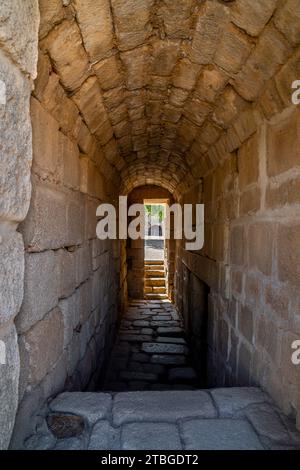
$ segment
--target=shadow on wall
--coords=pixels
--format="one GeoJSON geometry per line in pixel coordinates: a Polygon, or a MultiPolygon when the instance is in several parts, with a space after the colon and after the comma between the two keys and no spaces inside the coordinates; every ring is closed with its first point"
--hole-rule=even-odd
{"type": "Polygon", "coordinates": [[[200,379],[199,385],[203,388],[206,388],[208,380],[207,375],[208,347],[208,305],[209,287],[189,270],[185,265],[183,268],[183,307],[182,311],[187,338],[191,351],[192,361],[200,379]]]}

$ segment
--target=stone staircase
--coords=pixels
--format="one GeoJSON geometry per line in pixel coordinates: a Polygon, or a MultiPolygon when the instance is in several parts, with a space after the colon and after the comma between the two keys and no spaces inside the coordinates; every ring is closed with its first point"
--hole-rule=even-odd
{"type": "Polygon", "coordinates": [[[145,276],[144,281],[144,295],[146,300],[163,300],[168,298],[166,292],[166,281],[165,274],[164,261],[156,260],[158,261],[150,260],[146,260],[144,267],[145,276]]]}

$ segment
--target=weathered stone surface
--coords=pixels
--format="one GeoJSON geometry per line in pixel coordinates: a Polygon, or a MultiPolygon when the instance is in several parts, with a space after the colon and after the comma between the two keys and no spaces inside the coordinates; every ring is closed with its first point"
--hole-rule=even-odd
{"type": "MultiPolygon", "coordinates": [[[[94,69],[99,81],[101,88],[106,91],[117,87],[121,86],[123,82],[123,76],[121,70],[121,64],[115,55],[101,61],[94,65],[94,69]]],[[[122,120],[120,117],[118,121],[122,120]]]]}
{"type": "Polygon", "coordinates": [[[225,418],[240,416],[244,415],[246,411],[246,408],[250,405],[262,403],[267,400],[266,396],[259,388],[249,387],[251,388],[244,387],[242,388],[224,388],[216,389],[211,391],[213,398],[218,410],[220,417],[225,418]]]}
{"type": "MultiPolygon", "coordinates": [[[[29,112],[29,101],[31,89],[30,81],[18,71],[16,67],[12,65],[4,53],[0,50],[0,77],[1,91],[0,114],[1,156],[1,162],[0,183],[2,196],[0,202],[0,214],[2,219],[19,222],[24,219],[28,210],[30,199],[30,167],[32,156],[31,128],[29,112]]],[[[5,6],[9,8],[9,2],[5,2],[5,6]]],[[[0,39],[1,37],[1,19],[0,21],[0,39]]],[[[2,18],[5,17],[4,11],[2,18]]]]}
{"type": "Polygon", "coordinates": [[[174,424],[152,423],[134,423],[132,424],[125,424],[122,429],[122,450],[160,450],[164,446],[166,450],[182,450],[179,432],[174,424]],[[161,443],[165,441],[165,445],[161,443]]]}
{"type": "Polygon", "coordinates": [[[111,403],[112,400],[110,395],[102,393],[75,392],[71,393],[65,392],[57,397],[54,401],[51,402],[50,409],[52,412],[59,413],[68,413],[81,416],[91,425],[102,419],[105,419],[110,411],[111,403]]]}
{"type": "Polygon", "coordinates": [[[18,346],[17,335],[15,327],[11,325],[0,332],[0,340],[5,344],[6,364],[0,363],[0,398],[2,405],[0,408],[0,449],[3,450],[8,448],[14,425],[18,404],[18,390],[20,366],[18,346]]]}
{"type": "Polygon", "coordinates": [[[297,286],[300,278],[299,260],[300,258],[299,242],[300,224],[294,225],[281,225],[279,229],[278,240],[278,266],[279,276],[280,280],[284,282],[288,281],[292,285],[297,286]]]}
{"type": "Polygon", "coordinates": [[[72,97],[79,108],[92,134],[94,134],[99,140],[102,145],[104,145],[112,138],[112,130],[102,99],[99,82],[95,77],[90,77],[83,85],[79,91],[72,97]]]}
{"type": "Polygon", "coordinates": [[[41,38],[45,37],[51,30],[55,25],[60,23],[65,17],[65,13],[62,0],[39,0],[40,19],[39,36],[41,38]]]}
{"type": "Polygon", "coordinates": [[[94,427],[89,441],[88,450],[115,450],[120,448],[120,430],[114,428],[106,421],[99,421],[94,427]]]}
{"type": "Polygon", "coordinates": [[[84,46],[89,55],[90,59],[93,61],[101,59],[107,55],[113,47],[113,29],[112,20],[110,12],[110,2],[107,0],[74,0],[73,3],[76,11],[76,15],[83,38],[84,46]]]}
{"type": "Polygon", "coordinates": [[[28,383],[35,384],[39,383],[51,369],[62,353],[63,349],[63,326],[62,315],[59,309],[55,308],[50,312],[41,320],[34,325],[28,332],[21,336],[21,339],[25,346],[22,349],[23,353],[21,357],[22,363],[22,373],[25,379],[28,383]]]}
{"type": "Polygon", "coordinates": [[[60,76],[63,85],[68,91],[73,91],[82,85],[83,81],[87,78],[88,63],[88,59],[83,46],[80,31],[77,25],[74,21],[65,20],[53,29],[42,43],[42,47],[48,51],[53,61],[56,70],[60,76]],[[70,67],[70,63],[72,63],[72,67],[70,67]]]}
{"type": "Polygon", "coordinates": [[[56,259],[53,251],[44,251],[46,252],[27,254],[25,257],[25,294],[21,311],[17,319],[18,331],[21,332],[27,331],[30,327],[42,318],[48,312],[57,305],[58,299],[58,277],[56,259]]]}
{"type": "Polygon", "coordinates": [[[183,392],[172,391],[168,392],[137,392],[118,394],[114,397],[113,408],[113,416],[114,424],[118,425],[129,422],[152,421],[174,422],[179,419],[197,417],[214,418],[216,412],[209,396],[206,392],[201,391],[189,392],[183,392]]]}
{"type": "Polygon", "coordinates": [[[37,0],[28,0],[26,3],[21,0],[12,1],[10,0],[2,0],[1,5],[0,36],[1,45],[12,57],[14,62],[18,64],[24,72],[28,73],[34,78],[36,77],[37,55],[38,30],[39,26],[39,13],[37,0]]]}
{"type": "Polygon", "coordinates": [[[53,450],[58,451],[63,451],[67,450],[71,451],[82,450],[84,449],[84,446],[83,441],[75,437],[74,438],[70,438],[62,439],[58,440],[53,450]]]}
{"type": "Polygon", "coordinates": [[[209,420],[191,420],[183,424],[182,425],[183,438],[186,450],[263,450],[263,447],[251,425],[246,420],[214,419],[209,420]]]}
{"type": "Polygon", "coordinates": [[[253,36],[257,36],[261,31],[272,15],[276,5],[276,0],[268,0],[261,2],[257,3],[250,0],[237,0],[231,10],[232,20],[238,27],[244,30],[249,34],[253,36]]]}
{"type": "Polygon", "coordinates": [[[116,32],[120,50],[125,50],[132,49],[143,43],[150,35],[152,30],[152,26],[150,21],[151,17],[150,7],[152,6],[153,0],[141,0],[135,1],[131,0],[125,3],[120,0],[112,0],[112,8],[114,16],[116,32]]]}
{"type": "Polygon", "coordinates": [[[23,254],[24,249],[23,242],[21,235],[13,231],[9,231],[6,234],[6,227],[0,224],[0,235],[1,239],[0,244],[0,257],[1,261],[0,268],[0,283],[1,287],[0,292],[0,302],[1,306],[0,317],[0,325],[6,323],[14,318],[19,311],[23,298],[24,257],[23,254]]]}
{"type": "Polygon", "coordinates": [[[186,352],[186,347],[182,345],[165,343],[143,343],[142,346],[142,351],[147,353],[154,354],[185,354],[186,352]]]}

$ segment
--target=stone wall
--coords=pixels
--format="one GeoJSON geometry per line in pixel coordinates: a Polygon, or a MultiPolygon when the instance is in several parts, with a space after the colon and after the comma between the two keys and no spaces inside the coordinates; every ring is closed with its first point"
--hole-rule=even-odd
{"type": "Polygon", "coordinates": [[[31,102],[31,114],[33,133],[32,195],[29,212],[20,229],[25,241],[25,265],[24,300],[16,322],[19,341],[21,370],[19,389],[19,407],[12,444],[13,448],[20,448],[24,439],[40,423],[36,412],[41,413],[46,400],[63,390],[95,390],[101,380],[104,365],[112,345],[119,312],[119,248],[116,241],[101,241],[96,238],[96,208],[102,202],[112,202],[117,183],[115,173],[105,158],[102,147],[85,123],[75,102],[67,95],[51,65],[48,55],[41,49],[39,53],[38,74],[31,102]]]}
{"type": "MultiPolygon", "coordinates": [[[[265,107],[253,109],[255,119],[249,120],[246,135],[234,148],[231,153],[223,154],[223,162],[217,170],[208,172],[203,179],[202,194],[197,201],[205,203],[205,244],[202,252],[186,252],[181,246],[177,246],[177,303],[184,311],[184,273],[186,269],[210,287],[208,336],[209,346],[209,386],[258,384],[271,394],[281,408],[299,423],[300,397],[299,392],[300,368],[291,363],[292,342],[300,338],[299,293],[299,274],[300,254],[299,250],[300,224],[300,160],[299,156],[300,134],[300,109],[295,106],[285,106],[277,94],[281,107],[264,113],[265,107]]],[[[196,188],[184,197],[184,201],[189,202],[200,189],[196,188]]],[[[274,89],[267,88],[265,93],[274,93],[274,89]]],[[[235,125],[241,126],[242,118],[235,125]]],[[[200,314],[198,307],[193,314],[200,314]]]]}
{"type": "Polygon", "coordinates": [[[0,206],[0,306],[0,339],[6,351],[5,365],[0,362],[0,449],[4,449],[8,446],[13,428],[18,401],[18,390],[20,365],[17,335],[14,320],[20,308],[23,296],[24,258],[24,246],[21,234],[16,231],[18,225],[25,217],[29,206],[31,189],[30,184],[30,168],[32,156],[29,102],[33,81],[36,75],[37,49],[39,16],[37,0],[17,1],[3,0],[1,4],[0,27],[0,133],[1,137],[0,152],[0,185],[1,189],[0,206]]]}

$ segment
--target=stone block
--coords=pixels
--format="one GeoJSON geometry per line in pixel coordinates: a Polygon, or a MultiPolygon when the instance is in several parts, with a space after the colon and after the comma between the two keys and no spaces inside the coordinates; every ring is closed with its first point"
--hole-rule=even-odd
{"type": "Polygon", "coordinates": [[[288,282],[295,287],[299,285],[300,279],[300,266],[299,262],[300,258],[300,247],[299,242],[300,228],[300,224],[294,225],[280,225],[278,233],[278,273],[279,279],[283,282],[288,282]]]}
{"type": "Polygon", "coordinates": [[[261,35],[253,52],[250,56],[246,64],[234,79],[234,86],[240,95],[247,100],[254,101],[259,95],[266,81],[273,77],[280,67],[285,63],[287,58],[291,53],[291,47],[285,38],[274,28],[267,26],[261,35]]]}
{"type": "Polygon", "coordinates": [[[276,12],[274,16],[274,23],[277,28],[286,36],[292,45],[296,46],[300,43],[300,6],[298,0],[286,0],[276,12]]]}
{"type": "Polygon", "coordinates": [[[238,72],[246,61],[251,51],[253,46],[247,35],[243,33],[237,28],[230,23],[224,31],[215,55],[214,60],[215,64],[232,75],[238,72]]]}
{"type": "Polygon", "coordinates": [[[88,446],[88,450],[116,450],[120,449],[120,429],[113,428],[107,421],[100,421],[95,424],[92,432],[88,446]]]}
{"type": "Polygon", "coordinates": [[[178,391],[160,392],[132,392],[119,394],[115,395],[113,403],[113,419],[116,426],[126,423],[135,422],[157,422],[161,421],[166,422],[175,422],[180,419],[196,417],[209,418],[214,418],[216,415],[216,411],[211,400],[208,393],[201,391],[190,391],[182,392],[178,391]]]}
{"type": "MultiPolygon", "coordinates": [[[[200,71],[200,65],[191,63],[188,59],[184,58],[179,60],[173,71],[173,76],[172,83],[174,87],[178,88],[182,88],[187,90],[191,90],[195,87],[196,81],[200,71]]],[[[175,108],[171,108],[169,112],[176,112],[175,108]]]]}
{"type": "Polygon", "coordinates": [[[221,39],[223,30],[225,26],[229,21],[230,15],[230,11],[225,5],[221,5],[214,2],[210,2],[203,5],[199,13],[195,27],[190,53],[191,60],[199,64],[208,64],[212,63],[214,55],[221,39]]]}
{"type": "Polygon", "coordinates": [[[253,387],[234,387],[232,388],[221,388],[212,390],[211,392],[214,401],[218,409],[220,417],[223,418],[240,417],[244,416],[247,408],[250,405],[267,402],[267,397],[259,388],[253,387]]]}
{"type": "Polygon", "coordinates": [[[25,257],[24,300],[19,314],[16,321],[19,334],[26,331],[39,321],[51,310],[58,304],[59,282],[57,266],[57,260],[53,251],[45,251],[41,253],[27,253],[25,257]]]}
{"type": "Polygon", "coordinates": [[[114,55],[110,57],[101,61],[94,65],[94,69],[99,81],[101,88],[106,91],[117,87],[121,86],[123,82],[123,76],[121,70],[121,65],[116,56],[114,55]]]}
{"type": "Polygon", "coordinates": [[[258,153],[259,149],[258,134],[255,134],[241,146],[238,152],[238,160],[239,182],[239,186],[241,190],[253,183],[257,183],[259,175],[259,155],[258,153]]]}
{"type": "Polygon", "coordinates": [[[80,87],[88,75],[88,57],[82,44],[82,40],[79,28],[75,21],[65,20],[53,29],[41,43],[41,48],[47,50],[51,57],[55,68],[61,79],[63,86],[69,91],[73,91],[80,87]],[[69,66],[71,62],[72,67],[69,66]]]}
{"type": "Polygon", "coordinates": [[[55,252],[56,259],[56,263],[58,268],[58,275],[59,279],[58,284],[58,298],[64,298],[69,297],[75,289],[76,285],[75,275],[76,277],[75,262],[75,258],[74,253],[69,251],[65,249],[61,249],[55,252]]]}
{"type": "Polygon", "coordinates": [[[264,449],[253,428],[246,420],[217,419],[213,419],[209,420],[191,420],[183,424],[182,425],[183,438],[186,450],[241,450],[262,450],[264,449]]]}
{"type": "Polygon", "coordinates": [[[147,85],[149,77],[149,50],[147,46],[143,46],[131,51],[121,53],[121,59],[123,62],[126,69],[126,85],[129,90],[137,90],[147,85]]]}
{"type": "Polygon", "coordinates": [[[73,337],[76,333],[76,329],[80,323],[80,312],[79,297],[79,293],[77,290],[73,295],[67,298],[60,301],[58,305],[63,317],[64,329],[64,348],[66,348],[70,343],[73,337]]]}
{"type": "Polygon", "coordinates": [[[65,243],[65,246],[69,246],[78,245],[82,244],[84,239],[85,219],[85,203],[83,195],[78,192],[73,192],[68,194],[67,205],[67,214],[66,218],[67,230],[67,243],[65,243]]]}
{"type": "Polygon", "coordinates": [[[91,248],[88,243],[77,248],[75,252],[74,251],[75,262],[76,284],[77,286],[81,284],[87,280],[91,274],[92,270],[92,257],[91,248]]]}
{"type": "Polygon", "coordinates": [[[231,9],[232,21],[240,28],[245,31],[251,36],[258,36],[261,32],[264,27],[271,17],[276,6],[276,0],[267,0],[263,2],[253,2],[250,0],[237,0],[231,9]]]}
{"type": "Polygon", "coordinates": [[[245,306],[241,306],[239,310],[238,319],[238,327],[240,331],[247,340],[251,343],[253,342],[254,324],[254,317],[253,313],[249,308],[245,306]]]}
{"type": "Polygon", "coordinates": [[[300,157],[300,149],[299,145],[300,139],[300,111],[296,109],[285,118],[282,119],[279,123],[268,126],[267,135],[267,170],[269,176],[276,176],[294,167],[298,166],[300,157]]]}
{"type": "Polygon", "coordinates": [[[240,195],[240,216],[249,215],[259,211],[261,204],[261,193],[257,186],[249,188],[240,195]]]}
{"type": "MultiPolygon", "coordinates": [[[[21,222],[25,217],[28,210],[30,199],[30,168],[32,157],[31,132],[31,126],[29,112],[29,102],[31,90],[31,83],[8,59],[1,50],[0,53],[0,80],[1,88],[0,119],[1,151],[1,166],[0,183],[2,196],[0,202],[0,215],[1,219],[21,222]]],[[[9,6],[10,2],[5,1],[1,6],[1,19],[5,18],[5,13],[9,13],[9,6]]],[[[6,23],[0,20],[0,43],[2,29],[6,23]]],[[[14,9],[16,1],[12,7],[14,9]]]]}
{"type": "Polygon", "coordinates": [[[5,48],[8,53],[12,57],[13,61],[19,65],[23,72],[30,74],[33,79],[36,77],[36,70],[38,55],[38,39],[39,15],[38,0],[29,0],[25,2],[21,0],[12,1],[10,0],[3,0],[1,3],[0,40],[1,43],[5,48]]]}
{"type": "Polygon", "coordinates": [[[110,51],[114,46],[113,27],[109,0],[74,0],[73,5],[76,12],[76,17],[82,34],[84,46],[90,58],[93,62],[107,56],[110,51]]]}
{"type": "Polygon", "coordinates": [[[249,227],[248,238],[248,263],[251,268],[257,268],[261,272],[266,275],[270,275],[272,271],[273,254],[274,236],[274,231],[275,229],[273,223],[256,223],[258,224],[253,224],[249,227]]]}
{"type": "Polygon", "coordinates": [[[85,121],[91,133],[95,135],[99,140],[101,145],[105,145],[112,137],[113,133],[103,101],[99,82],[95,76],[88,78],[80,89],[72,98],[77,105],[82,114],[85,121]]]}
{"type": "Polygon", "coordinates": [[[151,16],[150,6],[152,2],[148,0],[130,0],[125,3],[120,0],[112,0],[112,8],[114,19],[116,34],[118,42],[118,46],[121,51],[132,49],[144,43],[145,41],[150,35],[152,31],[151,16]]]}
{"type": "Polygon", "coordinates": [[[5,233],[5,227],[0,224],[0,234],[1,238],[0,245],[0,257],[1,261],[0,268],[0,283],[1,287],[0,294],[0,302],[1,306],[0,319],[0,325],[8,322],[16,316],[20,309],[23,298],[24,265],[24,247],[22,237],[19,233],[12,231],[5,233]]]}
{"type": "Polygon", "coordinates": [[[39,251],[49,249],[56,249],[68,245],[68,235],[66,211],[67,203],[67,197],[65,192],[56,190],[56,187],[48,184],[43,184],[33,181],[33,188],[31,204],[26,220],[20,227],[24,237],[25,247],[33,251],[39,251]]]}
{"type": "Polygon", "coordinates": [[[2,405],[0,408],[0,449],[4,450],[8,448],[13,430],[18,404],[18,391],[20,367],[19,353],[16,329],[12,324],[6,328],[0,329],[0,340],[4,342],[6,351],[6,359],[5,364],[0,363],[0,398],[2,405]]]}
{"type": "Polygon", "coordinates": [[[65,13],[62,2],[61,0],[39,0],[40,19],[39,36],[41,38],[45,37],[51,30],[55,25],[60,23],[65,17],[65,13]]]}
{"type": "Polygon", "coordinates": [[[131,424],[125,424],[122,428],[122,450],[163,450],[182,450],[179,432],[175,424],[159,423],[133,423],[131,424]]]}
{"type": "Polygon", "coordinates": [[[90,426],[93,426],[97,421],[104,420],[109,414],[111,409],[112,399],[110,395],[105,393],[73,392],[72,393],[64,392],[52,401],[49,406],[51,411],[55,413],[67,413],[83,417],[90,426]]]}
{"type": "Polygon", "coordinates": [[[31,101],[32,137],[33,153],[33,161],[34,169],[40,176],[45,177],[50,175],[53,177],[58,178],[60,174],[62,162],[61,161],[61,141],[62,135],[59,131],[59,127],[57,122],[42,106],[34,97],[31,101]]]}
{"type": "Polygon", "coordinates": [[[143,343],[142,346],[142,351],[151,354],[185,354],[187,353],[187,349],[184,345],[165,343],[143,343]]]}
{"type": "Polygon", "coordinates": [[[294,81],[298,79],[294,77],[299,77],[300,69],[300,53],[299,49],[296,49],[295,53],[294,53],[276,75],[275,80],[276,86],[280,97],[286,106],[290,106],[292,102],[292,94],[294,91],[291,87],[294,81]]]}
{"type": "Polygon", "coordinates": [[[24,349],[26,352],[27,358],[22,358],[23,365],[26,361],[28,365],[28,370],[22,372],[27,374],[29,384],[38,384],[44,378],[54,365],[62,353],[63,349],[63,320],[62,315],[59,309],[55,308],[45,316],[42,320],[37,323],[27,332],[23,335],[24,349]]]}
{"type": "Polygon", "coordinates": [[[232,264],[237,265],[243,265],[245,260],[245,254],[244,250],[245,246],[245,240],[244,227],[242,226],[236,226],[232,228],[230,236],[230,259],[232,264]]]}

